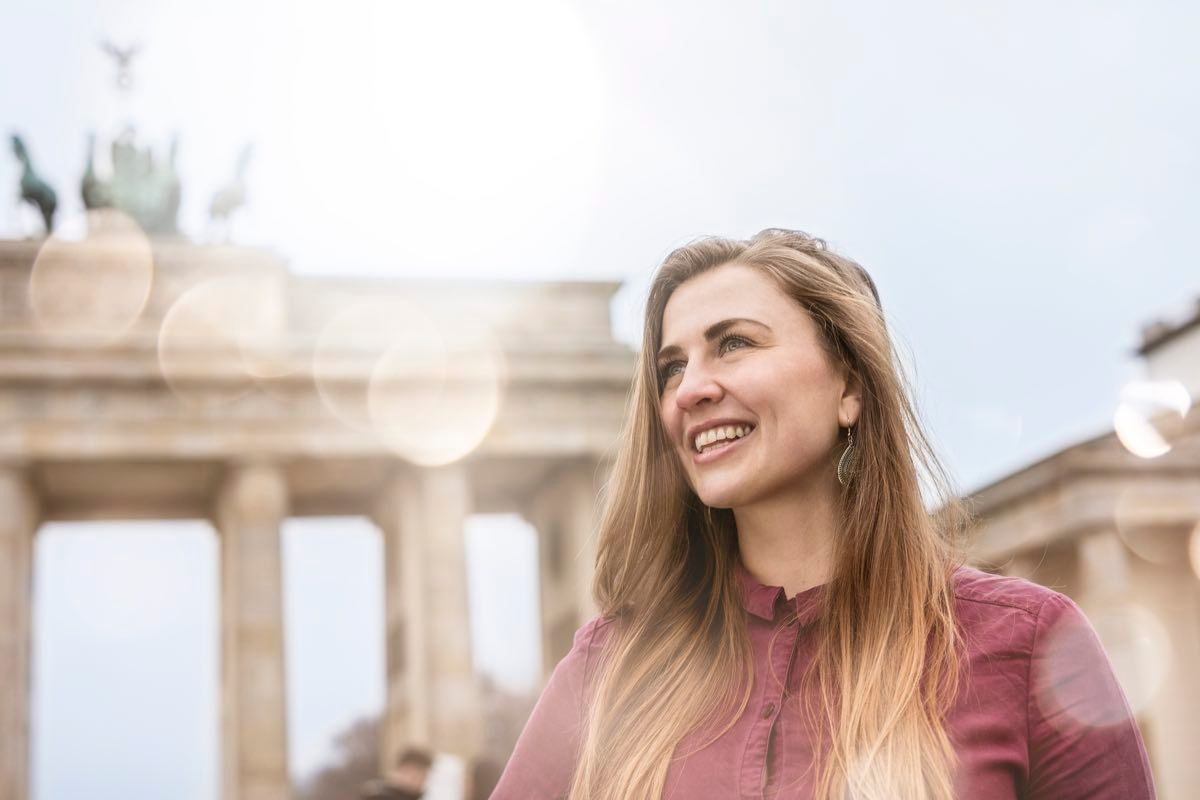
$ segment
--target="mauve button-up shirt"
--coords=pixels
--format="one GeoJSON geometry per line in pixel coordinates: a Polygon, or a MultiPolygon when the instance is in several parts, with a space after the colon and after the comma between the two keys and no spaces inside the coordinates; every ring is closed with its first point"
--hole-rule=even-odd
{"type": "MultiPolygon", "coordinates": [[[[1020,578],[995,576],[964,565],[954,575],[957,615],[966,642],[965,665],[956,702],[945,722],[960,761],[955,774],[956,795],[964,800],[1142,800],[1156,797],[1149,760],[1129,706],[1096,633],[1077,605],[1064,595],[1020,578]]],[[[813,657],[813,632],[822,585],[787,599],[782,587],[761,585],[739,564],[737,568],[754,656],[755,678],[748,706],[733,727],[706,748],[693,752],[704,739],[699,732],[686,736],[677,747],[666,782],[663,798],[809,798],[813,791],[813,738],[797,702],[801,676],[813,657]],[[800,614],[798,622],[785,624],[790,605],[800,614]]],[[[582,719],[598,660],[612,621],[598,616],[577,631],[571,651],[557,665],[521,735],[491,800],[548,800],[565,796],[578,755],[582,719]]]]}

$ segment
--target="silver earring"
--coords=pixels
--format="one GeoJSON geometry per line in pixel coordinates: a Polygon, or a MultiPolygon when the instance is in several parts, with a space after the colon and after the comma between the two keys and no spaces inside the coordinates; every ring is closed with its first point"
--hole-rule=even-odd
{"type": "Polygon", "coordinates": [[[837,468],[837,477],[841,486],[848,486],[854,475],[857,465],[857,450],[854,446],[853,437],[853,425],[847,431],[848,440],[847,445],[839,460],[837,468]]]}

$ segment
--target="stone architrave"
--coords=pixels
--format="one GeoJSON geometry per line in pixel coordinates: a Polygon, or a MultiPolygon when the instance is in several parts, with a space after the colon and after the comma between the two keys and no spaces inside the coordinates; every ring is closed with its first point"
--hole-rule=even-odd
{"type": "Polygon", "coordinates": [[[469,472],[460,464],[428,468],[407,467],[394,477],[376,501],[373,517],[384,535],[387,650],[387,698],[382,730],[381,762],[388,765],[405,746],[416,745],[469,758],[479,750],[483,725],[478,682],[473,665],[466,584],[464,525],[473,505],[469,472]]]}
{"type": "Polygon", "coordinates": [[[29,788],[30,686],[31,586],[33,541],[39,520],[38,502],[21,469],[0,468],[0,508],[6,510],[0,522],[0,676],[4,676],[0,683],[0,798],[27,800],[29,788]]]}
{"type": "Polygon", "coordinates": [[[257,464],[233,466],[219,490],[214,516],[221,544],[222,800],[289,800],[291,795],[287,753],[285,664],[282,595],[281,526],[288,513],[288,491],[283,475],[275,466],[257,464]]]}

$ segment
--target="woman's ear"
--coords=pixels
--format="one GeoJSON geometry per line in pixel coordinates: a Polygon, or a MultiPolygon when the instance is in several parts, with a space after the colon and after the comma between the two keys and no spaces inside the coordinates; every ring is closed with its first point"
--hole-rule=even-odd
{"type": "Polygon", "coordinates": [[[861,412],[862,402],[862,386],[861,381],[855,372],[847,368],[845,372],[845,386],[839,402],[838,414],[839,424],[843,427],[851,427],[856,423],[861,412]]]}

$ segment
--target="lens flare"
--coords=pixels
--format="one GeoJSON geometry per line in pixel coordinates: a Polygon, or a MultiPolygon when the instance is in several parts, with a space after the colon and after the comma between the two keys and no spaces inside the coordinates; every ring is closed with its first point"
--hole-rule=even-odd
{"type": "Polygon", "coordinates": [[[280,287],[273,278],[253,275],[224,275],[204,280],[182,293],[164,316],[158,339],[159,370],[179,398],[191,403],[233,402],[253,392],[258,380],[278,376],[289,370],[280,345],[284,335],[282,320],[283,300],[280,287]]]}
{"type": "Polygon", "coordinates": [[[1126,546],[1144,560],[1161,565],[1175,564],[1180,555],[1179,519],[1200,519],[1200,496],[1185,494],[1172,487],[1148,484],[1126,487],[1120,492],[1114,510],[1114,519],[1118,534],[1126,546]]]}
{"type": "Polygon", "coordinates": [[[336,313],[324,327],[315,347],[313,373],[319,394],[328,411],[349,427],[378,436],[389,449],[411,462],[431,466],[459,460],[478,446],[496,419],[507,377],[507,361],[488,323],[453,309],[392,297],[353,303],[336,313]]]}
{"type": "Polygon", "coordinates": [[[85,337],[98,344],[110,343],[124,337],[141,315],[149,297],[154,275],[154,260],[149,239],[131,217],[112,208],[87,212],[86,231],[79,239],[68,239],[58,235],[50,236],[39,249],[32,268],[28,289],[30,308],[37,325],[44,333],[85,337]]]}
{"type": "Polygon", "coordinates": [[[275,278],[240,276],[230,285],[241,293],[236,302],[241,306],[238,314],[242,323],[231,333],[236,339],[241,358],[241,370],[260,381],[260,385],[269,386],[271,381],[292,375],[297,371],[294,360],[289,357],[287,342],[286,288],[275,278]]]}
{"type": "Polygon", "coordinates": [[[1182,433],[1181,422],[1190,409],[1192,400],[1185,386],[1179,380],[1153,381],[1139,381],[1129,382],[1122,390],[1119,404],[1114,414],[1113,424],[1116,435],[1126,449],[1136,456],[1147,459],[1160,457],[1170,451],[1174,442],[1182,433]]]}
{"type": "Polygon", "coordinates": [[[373,424],[367,401],[367,389],[371,375],[379,361],[391,348],[407,348],[413,359],[421,359],[421,372],[437,380],[444,378],[445,354],[442,335],[436,328],[433,317],[421,306],[399,297],[389,297],[349,303],[334,313],[322,327],[313,352],[313,377],[320,397],[327,410],[347,427],[363,432],[373,432],[373,424]]]}
{"type": "MultiPolygon", "coordinates": [[[[1044,717],[1062,731],[1077,730],[1080,726],[1101,727],[1120,723],[1130,718],[1120,698],[1103,684],[1105,677],[1090,658],[1081,659],[1080,654],[1094,652],[1093,634],[1082,621],[1068,617],[1048,631],[1043,645],[1047,654],[1033,689],[1044,717]]],[[[1089,611],[1088,618],[1099,637],[1132,710],[1136,714],[1149,705],[1162,685],[1172,658],[1171,643],[1163,625],[1154,613],[1141,605],[1125,602],[1104,602],[1089,611]]]]}
{"type": "Polygon", "coordinates": [[[413,352],[406,346],[393,347],[386,352],[376,365],[368,391],[368,406],[373,423],[391,449],[414,463],[429,466],[446,464],[465,457],[480,444],[496,419],[506,378],[506,364],[502,351],[491,332],[486,326],[459,318],[455,324],[439,326],[445,337],[441,348],[431,347],[431,351],[441,355],[439,377],[424,377],[428,364],[423,354],[413,352]]]}

